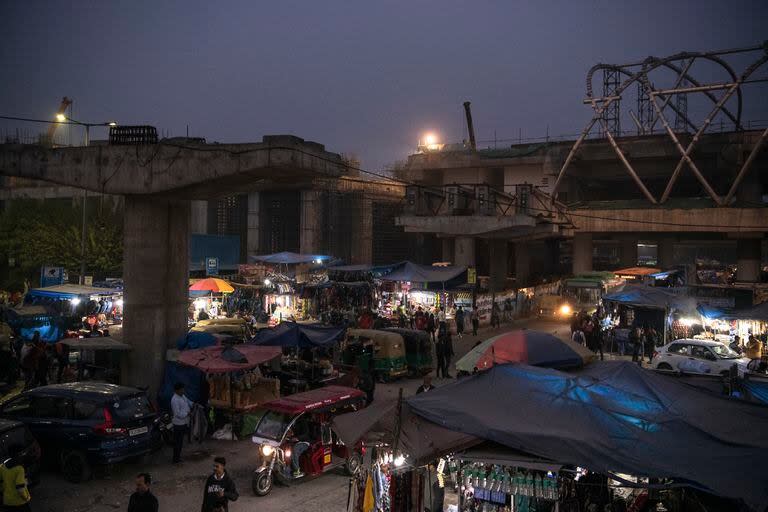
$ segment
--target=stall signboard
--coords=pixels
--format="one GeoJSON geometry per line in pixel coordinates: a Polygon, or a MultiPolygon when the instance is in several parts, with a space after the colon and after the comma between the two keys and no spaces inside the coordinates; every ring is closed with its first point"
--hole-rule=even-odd
{"type": "Polygon", "coordinates": [[[93,284],[93,276],[84,276],[83,279],[83,284],[86,286],[92,286],[93,284]]]}
{"type": "Polygon", "coordinates": [[[259,284],[263,282],[266,277],[267,269],[263,264],[240,264],[238,267],[238,273],[246,284],[259,284]]]}
{"type": "Polygon", "coordinates": [[[45,266],[41,268],[40,288],[64,284],[65,280],[64,267],[52,267],[45,266]]]}
{"type": "Polygon", "coordinates": [[[206,275],[210,276],[214,275],[219,275],[219,261],[218,257],[206,257],[205,261],[206,275]]]}
{"type": "Polygon", "coordinates": [[[477,282],[477,269],[473,267],[471,267],[467,269],[467,283],[470,284],[476,284],[477,282]]]}

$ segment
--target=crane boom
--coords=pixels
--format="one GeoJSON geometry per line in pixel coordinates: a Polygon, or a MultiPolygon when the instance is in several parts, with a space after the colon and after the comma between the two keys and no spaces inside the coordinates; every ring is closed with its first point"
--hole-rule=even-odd
{"type": "MultiPolygon", "coordinates": [[[[59,108],[56,115],[61,114],[65,114],[67,108],[72,104],[72,100],[65,96],[62,100],[59,108]]],[[[47,139],[53,147],[53,138],[58,127],[60,123],[51,123],[48,130],[47,135],[47,139]]]]}

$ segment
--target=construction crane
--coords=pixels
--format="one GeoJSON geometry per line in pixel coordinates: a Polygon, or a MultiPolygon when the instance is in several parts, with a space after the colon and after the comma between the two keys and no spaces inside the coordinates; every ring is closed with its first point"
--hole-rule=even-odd
{"type": "MultiPolygon", "coordinates": [[[[70,107],[72,103],[72,100],[65,96],[62,100],[59,108],[56,114],[56,118],[65,115],[66,109],[70,107]]],[[[52,147],[54,144],[54,136],[57,129],[60,123],[51,123],[48,130],[47,135],[47,140],[52,147]]]]}

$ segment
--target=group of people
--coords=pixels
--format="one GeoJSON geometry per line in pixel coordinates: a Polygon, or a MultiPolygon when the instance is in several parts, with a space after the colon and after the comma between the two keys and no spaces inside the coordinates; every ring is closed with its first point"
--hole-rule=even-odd
{"type": "Polygon", "coordinates": [[[750,333],[746,344],[742,344],[740,336],[736,335],[734,338],[733,342],[730,343],[729,347],[736,352],[750,359],[761,359],[766,353],[763,342],[753,334],[750,333]]]}
{"type": "Polygon", "coordinates": [[[599,353],[602,361],[604,358],[604,343],[605,333],[602,324],[600,312],[598,310],[590,316],[584,312],[574,316],[571,326],[571,340],[585,347],[595,353],[599,353]]]}
{"type": "Polygon", "coordinates": [[[39,332],[35,332],[32,339],[26,339],[18,349],[17,354],[20,368],[24,378],[25,390],[31,389],[35,387],[48,385],[51,369],[54,361],[58,363],[58,368],[56,372],[56,382],[61,384],[64,372],[69,365],[69,355],[67,347],[61,340],[54,344],[45,343],[40,338],[39,332]]]}

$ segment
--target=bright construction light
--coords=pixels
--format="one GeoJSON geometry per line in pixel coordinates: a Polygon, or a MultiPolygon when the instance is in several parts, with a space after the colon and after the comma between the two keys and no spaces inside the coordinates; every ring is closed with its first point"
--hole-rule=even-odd
{"type": "Polygon", "coordinates": [[[426,146],[431,146],[437,144],[437,139],[436,135],[432,133],[427,133],[424,138],[424,142],[426,146]]]}
{"type": "Polygon", "coordinates": [[[266,279],[263,281],[264,285],[269,286],[271,285],[271,281],[268,279],[266,279]]]}
{"type": "Polygon", "coordinates": [[[71,304],[74,306],[78,305],[81,301],[79,298],[75,297],[76,298],[71,299],[71,304]]]}
{"type": "Polygon", "coordinates": [[[56,120],[59,122],[64,122],[66,121],[66,117],[64,114],[58,113],[60,114],[56,114],[56,120]]]}
{"type": "Polygon", "coordinates": [[[116,305],[119,307],[121,307],[125,304],[124,303],[123,299],[119,299],[116,301],[116,305]]]}
{"type": "Polygon", "coordinates": [[[570,315],[572,311],[571,307],[567,304],[563,304],[560,308],[560,311],[561,315],[565,316],[570,315]]]}
{"type": "Polygon", "coordinates": [[[113,121],[111,121],[106,124],[111,127],[116,127],[117,125],[117,123],[113,121]]]}

